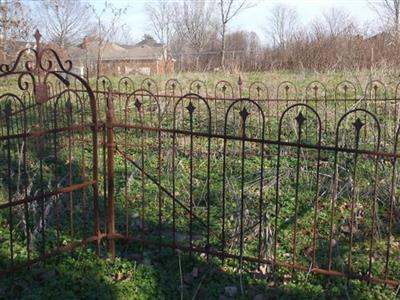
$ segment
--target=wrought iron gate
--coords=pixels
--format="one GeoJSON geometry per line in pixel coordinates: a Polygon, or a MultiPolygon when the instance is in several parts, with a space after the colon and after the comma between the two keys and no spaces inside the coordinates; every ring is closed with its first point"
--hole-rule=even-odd
{"type": "Polygon", "coordinates": [[[22,50],[11,65],[4,64],[0,66],[1,91],[0,102],[0,154],[1,164],[6,167],[1,169],[0,182],[6,194],[0,196],[0,222],[7,225],[1,228],[9,228],[1,235],[7,239],[1,242],[1,252],[0,273],[3,275],[90,242],[94,242],[98,253],[99,249],[100,232],[99,227],[97,137],[98,129],[97,114],[94,95],[86,81],[71,72],[72,63],[61,59],[55,51],[42,45],[40,32],[36,31],[34,36],[36,41],[35,47],[22,50]],[[72,79],[80,85],[81,92],[75,91],[69,87],[72,79]]]}

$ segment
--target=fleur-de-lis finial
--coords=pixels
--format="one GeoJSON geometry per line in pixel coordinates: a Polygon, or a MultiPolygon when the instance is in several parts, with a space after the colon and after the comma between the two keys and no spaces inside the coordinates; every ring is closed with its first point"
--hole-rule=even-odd
{"type": "Polygon", "coordinates": [[[242,118],[243,122],[245,122],[247,118],[250,114],[247,110],[245,106],[239,113],[242,118]]]}
{"type": "Polygon", "coordinates": [[[140,110],[142,104],[139,100],[137,97],[134,104],[138,111],[139,110],[140,110]]]}
{"type": "Polygon", "coordinates": [[[33,35],[37,44],[39,43],[42,36],[37,28],[34,35],[33,35]]]}
{"type": "Polygon", "coordinates": [[[188,106],[186,108],[189,112],[191,116],[192,114],[196,108],[192,103],[193,102],[189,102],[188,106]]]}
{"type": "Polygon", "coordinates": [[[303,112],[299,112],[299,113],[295,119],[297,122],[300,127],[304,122],[306,119],[302,113],[303,112]]]}
{"type": "Polygon", "coordinates": [[[359,119],[361,118],[357,118],[355,122],[351,124],[355,127],[355,128],[358,133],[365,124],[359,119]]]}
{"type": "Polygon", "coordinates": [[[238,81],[238,85],[241,86],[243,83],[241,76],[239,75],[238,81]]]}

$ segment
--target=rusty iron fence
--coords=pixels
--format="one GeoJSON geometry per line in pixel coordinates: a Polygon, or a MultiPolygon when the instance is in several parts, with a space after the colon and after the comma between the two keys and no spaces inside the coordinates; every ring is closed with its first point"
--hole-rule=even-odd
{"type": "Polygon", "coordinates": [[[10,65],[4,64],[0,66],[1,89],[0,104],[0,114],[1,190],[0,197],[1,241],[1,255],[0,271],[1,275],[13,274],[16,270],[71,250],[81,245],[93,242],[98,253],[100,240],[98,198],[98,169],[97,152],[98,126],[95,97],[87,82],[71,72],[72,65],[70,61],[62,61],[54,50],[44,47],[41,43],[41,34],[37,31],[34,36],[37,44],[34,48],[22,50],[10,65]],[[47,85],[54,80],[64,85],[64,90],[57,94],[51,94],[47,85]],[[84,92],[78,93],[68,88],[69,82],[67,76],[80,82],[84,92]]]}
{"type": "Polygon", "coordinates": [[[292,272],[297,270],[395,285],[399,285],[398,268],[399,247],[397,184],[398,103],[396,98],[378,98],[376,85],[372,87],[374,98],[370,100],[345,97],[346,101],[310,99],[299,100],[213,97],[192,92],[171,96],[155,89],[151,92],[148,84],[147,89],[143,88],[130,92],[114,91],[108,86],[108,91],[95,91],[104,96],[108,104],[108,121],[109,135],[116,152],[111,158],[115,180],[123,183],[118,189],[112,184],[108,194],[116,222],[109,236],[119,239],[140,242],[144,248],[147,244],[204,254],[238,261],[239,269],[258,267],[263,264],[271,265],[273,274],[279,267],[292,272]]]}
{"type": "Polygon", "coordinates": [[[54,51],[42,47],[37,33],[37,48],[30,53],[21,53],[14,64],[0,69],[3,80],[1,102],[1,140],[2,189],[6,191],[0,205],[1,225],[8,231],[1,255],[0,273],[4,274],[81,245],[95,248],[99,255],[107,242],[107,251],[114,257],[121,245],[118,241],[140,245],[142,252],[147,248],[181,250],[192,256],[203,255],[208,260],[217,257],[227,264],[237,265],[239,271],[261,269],[266,277],[285,273],[293,275],[298,271],[362,280],[396,286],[400,285],[400,212],[398,192],[398,141],[399,135],[398,84],[389,92],[384,83],[372,80],[362,89],[346,80],[329,89],[320,82],[313,81],[301,93],[292,82],[282,82],[271,93],[263,82],[220,81],[208,93],[209,86],[198,79],[185,86],[175,79],[169,79],[162,88],[151,78],[144,79],[137,87],[131,78],[125,77],[114,83],[107,76],[88,81],[70,73],[71,62],[63,63],[54,51]],[[25,55],[24,71],[16,70],[25,55]],[[4,90],[13,86],[22,95],[4,90]]]}

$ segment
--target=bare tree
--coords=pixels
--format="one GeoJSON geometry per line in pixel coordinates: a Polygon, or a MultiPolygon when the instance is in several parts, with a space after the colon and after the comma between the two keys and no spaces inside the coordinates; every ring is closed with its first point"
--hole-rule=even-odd
{"type": "Polygon", "coordinates": [[[394,31],[396,38],[400,31],[400,0],[373,0],[375,1],[368,0],[370,5],[376,13],[383,23],[384,26],[391,31],[394,31]]]}
{"type": "Polygon", "coordinates": [[[78,43],[85,34],[90,21],[91,15],[89,10],[87,4],[79,0],[46,0],[42,1],[38,1],[36,7],[40,20],[39,20],[41,27],[46,28],[46,34],[50,40],[62,47],[67,47],[78,43]]]}
{"type": "Polygon", "coordinates": [[[285,49],[287,43],[297,31],[299,24],[298,15],[295,9],[285,5],[281,4],[276,4],[272,9],[269,16],[268,21],[268,26],[269,26],[266,30],[267,34],[271,39],[274,45],[275,46],[282,49],[285,49]]]}
{"type": "Polygon", "coordinates": [[[2,38],[7,39],[19,39],[23,40],[27,39],[30,33],[30,27],[29,9],[23,2],[19,0],[15,0],[3,1],[0,0],[0,22],[2,38]]]}
{"type": "Polygon", "coordinates": [[[174,31],[174,8],[171,2],[169,2],[162,0],[157,0],[157,1],[146,4],[145,9],[150,21],[152,32],[158,41],[165,44],[169,46],[170,41],[174,31]]]}
{"type": "Polygon", "coordinates": [[[339,36],[353,33],[355,31],[356,27],[355,23],[349,12],[333,7],[330,10],[323,13],[323,19],[325,24],[328,31],[328,36],[335,37],[339,36]]]}
{"type": "Polygon", "coordinates": [[[213,2],[192,0],[186,0],[176,6],[174,20],[175,39],[181,52],[184,45],[186,45],[196,53],[196,69],[198,66],[200,54],[211,41],[217,27],[214,13],[215,11],[215,7],[213,2]]]}
{"type": "Polygon", "coordinates": [[[90,6],[93,15],[96,21],[92,30],[94,36],[97,43],[97,50],[96,69],[97,77],[101,76],[100,75],[100,65],[102,58],[103,51],[110,41],[114,40],[118,35],[120,31],[124,26],[121,22],[121,17],[127,12],[127,7],[118,8],[107,2],[106,1],[103,7],[99,12],[94,6],[90,6]]]}
{"type": "Polygon", "coordinates": [[[18,41],[27,40],[30,35],[31,31],[31,21],[28,15],[29,9],[22,1],[18,0],[12,0],[2,1],[0,0],[0,23],[1,37],[0,35],[1,48],[3,60],[6,60],[6,55],[9,50],[14,48],[14,43],[18,41]]]}
{"type": "Polygon", "coordinates": [[[111,39],[117,43],[127,45],[131,45],[139,41],[138,40],[138,39],[132,35],[132,29],[129,25],[125,24],[122,24],[119,29],[118,28],[116,35],[111,39]]]}
{"type": "Polygon", "coordinates": [[[224,71],[225,67],[225,62],[226,40],[226,35],[228,24],[230,21],[244,10],[254,6],[255,5],[250,3],[246,0],[219,0],[220,18],[221,24],[220,22],[221,28],[220,27],[221,37],[221,67],[224,71]]]}

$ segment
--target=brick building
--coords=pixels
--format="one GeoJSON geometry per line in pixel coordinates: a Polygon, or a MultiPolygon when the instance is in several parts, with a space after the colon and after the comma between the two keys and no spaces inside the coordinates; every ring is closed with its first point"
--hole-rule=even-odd
{"type": "MultiPolygon", "coordinates": [[[[114,43],[108,43],[104,46],[100,48],[100,73],[106,75],[118,75],[141,74],[149,75],[160,74],[166,74],[174,72],[174,68],[175,60],[168,55],[167,48],[162,44],[158,43],[148,35],[142,41],[134,45],[125,45],[114,43]]],[[[72,60],[76,69],[75,72],[79,73],[83,75],[86,68],[92,71],[96,70],[99,50],[99,44],[96,40],[86,37],[80,45],[68,49],[68,53],[72,60]]]]}

